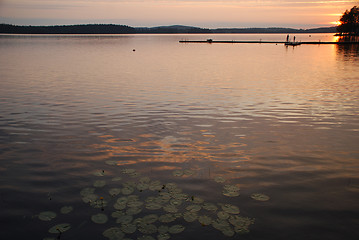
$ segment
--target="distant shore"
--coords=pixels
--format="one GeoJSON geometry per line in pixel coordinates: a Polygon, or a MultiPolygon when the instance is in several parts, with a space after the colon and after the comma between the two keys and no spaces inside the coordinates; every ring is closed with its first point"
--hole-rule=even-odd
{"type": "Polygon", "coordinates": [[[23,26],[7,24],[0,24],[0,33],[5,34],[199,34],[201,33],[206,34],[229,33],[306,33],[337,33],[336,27],[327,27],[307,29],[282,28],[278,27],[262,28],[220,28],[212,29],[178,25],[151,27],[132,27],[124,25],[106,24],[97,24],[75,25],[66,25],[44,26],[23,26]]]}

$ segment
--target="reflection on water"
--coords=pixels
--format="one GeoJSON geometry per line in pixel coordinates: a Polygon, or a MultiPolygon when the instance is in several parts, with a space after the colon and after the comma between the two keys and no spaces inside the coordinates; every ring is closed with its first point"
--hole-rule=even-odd
{"type": "MultiPolygon", "coordinates": [[[[38,239],[58,236],[47,231],[56,224],[69,223],[72,227],[61,235],[61,239],[101,239],[103,232],[110,227],[121,227],[118,219],[122,213],[111,216],[119,195],[132,189],[141,212],[129,214],[136,219],[174,209],[178,195],[171,195],[172,205],[149,211],[140,203],[160,194],[145,187],[152,182],[155,188],[169,184],[168,191],[186,193],[175,221],[169,224],[158,221],[151,223],[164,231],[165,226],[180,225],[186,227],[182,233],[170,234],[171,239],[221,239],[235,231],[236,226],[230,222],[223,208],[223,203],[239,207],[241,217],[257,220],[249,226],[249,233],[242,235],[236,231],[232,238],[257,239],[354,239],[359,234],[356,227],[358,220],[359,152],[357,147],[359,127],[358,74],[358,49],[356,45],[303,45],[293,48],[272,44],[178,44],[180,39],[251,40],[284,40],[285,34],[241,35],[180,35],[46,36],[0,36],[0,102],[1,216],[5,232],[0,233],[0,239],[21,239],[28,236],[38,239]],[[187,208],[194,196],[203,199],[204,203],[195,203],[209,209],[214,205],[223,212],[198,211],[201,221],[186,222],[194,216],[187,208]],[[90,216],[95,216],[96,221],[104,221],[99,213],[108,216],[106,223],[96,224],[90,216]],[[219,231],[215,228],[228,223],[230,227],[219,231]],[[61,213],[69,206],[74,207],[70,213],[61,213]],[[208,217],[217,222],[208,225],[208,217]],[[256,201],[253,196],[264,199],[268,201],[256,201]]],[[[335,38],[329,34],[297,34],[298,41],[330,41],[335,38]]],[[[142,236],[145,227],[136,221],[141,230],[125,235],[134,239],[142,236]]],[[[157,238],[158,232],[146,234],[157,238]]],[[[237,217],[233,216],[230,221],[238,223],[237,217]]]]}

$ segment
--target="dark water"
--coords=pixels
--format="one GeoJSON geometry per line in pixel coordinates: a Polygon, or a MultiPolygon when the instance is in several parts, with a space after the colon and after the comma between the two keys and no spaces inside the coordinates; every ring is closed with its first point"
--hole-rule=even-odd
{"type": "MultiPolygon", "coordinates": [[[[1,239],[107,239],[101,235],[108,227],[121,226],[110,214],[115,211],[113,205],[122,194],[114,197],[109,194],[111,188],[124,188],[122,184],[130,181],[138,183],[144,176],[169,187],[173,182],[189,197],[178,208],[178,213],[183,214],[194,196],[203,199],[205,203],[213,203],[219,208],[217,212],[202,210],[198,213],[216,219],[222,204],[231,204],[239,207],[241,216],[256,220],[249,228],[250,232],[229,237],[211,226],[205,226],[197,221],[189,223],[180,216],[172,223],[154,222],[156,226],[184,225],[185,230],[178,234],[170,234],[171,239],[359,239],[359,50],[356,46],[304,45],[293,47],[268,44],[179,44],[180,39],[248,40],[284,40],[286,35],[183,35],[45,36],[1,35],[0,40],[0,203],[1,239]],[[96,180],[104,180],[106,185],[95,190],[99,201],[101,196],[108,204],[95,209],[83,201],[80,190],[92,186],[96,180]],[[59,223],[70,223],[71,229],[59,235],[48,233],[49,228],[59,223]],[[222,193],[225,185],[240,187],[239,196],[229,197],[222,193]],[[107,214],[109,220],[103,224],[95,224],[90,217],[99,213],[107,214]],[[44,211],[56,212],[57,216],[50,221],[39,220],[39,214],[44,211]],[[251,198],[252,193],[263,193],[271,198],[267,201],[257,201],[251,198]],[[67,214],[60,213],[62,206],[73,206],[73,211],[67,214]],[[173,176],[175,170],[192,171],[182,176],[173,176]],[[134,169],[138,175],[123,173],[127,169],[134,169]],[[226,182],[216,182],[217,177],[223,177],[226,182]],[[121,181],[111,181],[115,177],[122,177],[121,181]]],[[[143,202],[150,196],[158,196],[160,192],[146,189],[140,192],[136,187],[133,193],[143,202]]],[[[331,35],[297,35],[297,40],[334,40],[331,35]]],[[[151,214],[164,215],[167,210],[149,210],[142,206],[142,212],[133,215],[134,219],[151,214]]],[[[125,236],[130,239],[140,238],[144,233],[138,231],[125,236]]],[[[157,233],[148,234],[156,239],[157,233]]],[[[161,192],[170,191],[165,187],[161,192]]]]}

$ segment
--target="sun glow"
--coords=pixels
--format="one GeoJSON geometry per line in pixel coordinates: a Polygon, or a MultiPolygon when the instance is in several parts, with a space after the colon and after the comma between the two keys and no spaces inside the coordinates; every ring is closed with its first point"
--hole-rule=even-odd
{"type": "Polygon", "coordinates": [[[337,26],[341,24],[341,22],[339,21],[334,21],[332,22],[329,23],[337,26]]]}

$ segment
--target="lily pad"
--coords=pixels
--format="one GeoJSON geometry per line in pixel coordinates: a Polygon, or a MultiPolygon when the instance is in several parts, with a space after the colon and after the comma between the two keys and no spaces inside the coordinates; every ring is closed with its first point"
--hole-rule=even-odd
{"type": "Polygon", "coordinates": [[[100,213],[98,214],[92,215],[91,220],[96,223],[99,224],[103,224],[107,222],[108,220],[108,219],[107,215],[100,213]]]}
{"type": "Polygon", "coordinates": [[[240,195],[239,190],[241,189],[235,185],[225,185],[222,194],[223,192],[223,195],[230,197],[235,197],[240,195]]]}
{"type": "Polygon", "coordinates": [[[172,214],[168,213],[170,214],[165,214],[160,216],[159,219],[159,221],[164,222],[162,223],[167,223],[175,221],[177,217],[173,214],[172,214]]]}
{"type": "Polygon", "coordinates": [[[123,223],[121,226],[122,233],[123,232],[127,234],[131,234],[134,233],[137,229],[136,225],[131,223],[123,223]]]}
{"type": "Polygon", "coordinates": [[[73,211],[73,207],[71,206],[65,206],[61,208],[60,211],[62,214],[67,214],[73,211]]]}
{"type": "Polygon", "coordinates": [[[217,215],[219,219],[223,219],[224,220],[229,218],[229,214],[227,212],[223,211],[219,211],[217,214],[217,215]]]}
{"type": "Polygon", "coordinates": [[[112,196],[116,196],[120,194],[121,193],[121,189],[119,188],[113,188],[109,190],[109,194],[112,196]]]}
{"type": "Polygon", "coordinates": [[[181,205],[182,204],[182,200],[178,199],[171,199],[170,202],[171,205],[176,206],[176,207],[181,205]]]}
{"type": "Polygon", "coordinates": [[[218,183],[223,183],[227,180],[223,177],[221,176],[216,176],[215,178],[214,176],[214,181],[218,183]]]}
{"type": "Polygon", "coordinates": [[[86,196],[89,195],[94,194],[94,193],[96,189],[94,188],[90,188],[89,187],[82,189],[80,192],[80,193],[82,196],[86,196]]]}
{"type": "Polygon", "coordinates": [[[146,203],[145,207],[150,210],[157,210],[162,208],[162,205],[158,203],[154,202],[148,202],[150,203],[146,203]]]}
{"type": "Polygon", "coordinates": [[[192,222],[198,219],[198,217],[197,213],[193,212],[185,212],[183,215],[184,220],[188,222],[192,222]]]}
{"type": "Polygon", "coordinates": [[[169,229],[170,228],[166,225],[162,225],[158,227],[158,231],[160,234],[167,233],[169,229]]]}
{"type": "Polygon", "coordinates": [[[128,224],[132,222],[133,218],[133,216],[131,215],[121,215],[123,216],[119,216],[116,221],[116,223],[128,224]]]}
{"type": "Polygon", "coordinates": [[[122,179],[122,177],[115,177],[110,180],[114,181],[121,181],[122,179]]]}
{"type": "Polygon", "coordinates": [[[171,213],[175,213],[178,212],[178,208],[177,210],[176,206],[172,205],[167,205],[162,208],[167,212],[171,213]]]}
{"type": "Polygon", "coordinates": [[[48,230],[50,234],[51,233],[62,233],[70,229],[71,227],[71,225],[67,223],[61,223],[63,224],[59,224],[52,227],[48,230]]]}
{"type": "Polygon", "coordinates": [[[174,175],[172,176],[176,176],[179,177],[183,176],[184,173],[183,170],[174,170],[172,174],[174,175]]]}
{"type": "Polygon", "coordinates": [[[222,205],[223,212],[224,211],[231,214],[239,214],[240,212],[238,207],[230,204],[226,204],[222,205]]]}
{"type": "Polygon", "coordinates": [[[141,208],[135,207],[130,207],[132,208],[128,208],[126,211],[126,214],[131,215],[135,215],[141,212],[142,210],[141,208]]]}
{"type": "Polygon", "coordinates": [[[181,225],[174,225],[170,227],[169,228],[169,233],[173,234],[177,234],[183,232],[185,229],[185,227],[181,225]]]}
{"type": "Polygon", "coordinates": [[[146,234],[153,234],[157,232],[157,227],[153,224],[140,224],[140,225],[138,229],[141,233],[146,234]]]}
{"type": "Polygon", "coordinates": [[[195,174],[195,171],[189,169],[185,169],[187,170],[184,170],[184,175],[187,176],[191,176],[195,174]]]}
{"type": "Polygon", "coordinates": [[[104,180],[96,180],[93,185],[94,187],[99,188],[104,187],[106,185],[106,181],[104,180]]]}
{"type": "Polygon", "coordinates": [[[93,175],[98,176],[105,176],[105,171],[103,170],[99,171],[97,171],[93,173],[93,175]]]}
{"type": "Polygon", "coordinates": [[[134,188],[130,186],[126,186],[122,189],[122,193],[125,195],[129,195],[133,193],[134,192],[134,188]]]}
{"type": "Polygon", "coordinates": [[[112,160],[108,160],[104,162],[108,165],[113,165],[111,166],[117,165],[118,161],[112,160]]]}
{"type": "Polygon", "coordinates": [[[159,217],[155,214],[149,214],[151,215],[144,216],[142,219],[143,222],[147,224],[149,224],[153,223],[157,221],[159,217]]]}
{"type": "Polygon", "coordinates": [[[143,191],[148,189],[149,188],[149,184],[141,182],[139,184],[138,182],[137,188],[139,191],[143,191]]]}
{"type": "Polygon", "coordinates": [[[225,236],[230,237],[231,237],[235,234],[234,230],[230,227],[226,227],[226,228],[222,230],[222,232],[225,236]]]}
{"type": "Polygon", "coordinates": [[[203,225],[210,225],[212,222],[212,218],[208,216],[204,215],[203,216],[199,216],[198,219],[199,222],[203,225]]]}
{"type": "Polygon", "coordinates": [[[191,212],[196,212],[200,211],[202,207],[199,205],[190,205],[186,207],[186,211],[187,210],[191,212]]]}
{"type": "Polygon", "coordinates": [[[157,235],[157,240],[167,240],[171,238],[170,234],[168,233],[161,233],[157,235]]]}
{"type": "Polygon", "coordinates": [[[154,240],[156,239],[151,236],[145,235],[142,236],[137,238],[137,240],[154,240]]]}
{"type": "Polygon", "coordinates": [[[126,235],[121,231],[121,229],[117,227],[112,227],[108,229],[103,232],[103,236],[110,239],[111,240],[119,240],[124,239],[122,238],[126,235]]]}
{"type": "Polygon", "coordinates": [[[58,215],[54,212],[50,211],[43,211],[45,212],[41,212],[38,217],[40,220],[45,221],[50,221],[58,215]]]}
{"type": "Polygon", "coordinates": [[[271,198],[270,197],[264,194],[258,193],[253,193],[251,196],[252,199],[259,201],[267,201],[271,198]]]}
{"type": "Polygon", "coordinates": [[[203,205],[203,209],[210,211],[217,211],[218,207],[214,204],[210,203],[204,203],[203,205]]]}

